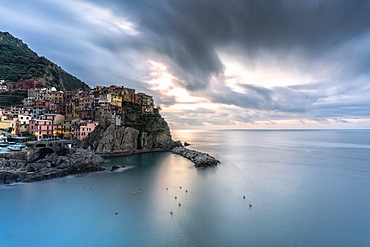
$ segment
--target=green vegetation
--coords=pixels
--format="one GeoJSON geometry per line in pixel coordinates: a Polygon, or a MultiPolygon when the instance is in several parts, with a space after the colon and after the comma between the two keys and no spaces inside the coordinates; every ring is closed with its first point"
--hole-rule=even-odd
{"type": "Polygon", "coordinates": [[[27,91],[23,90],[17,90],[13,91],[8,91],[0,92],[0,106],[3,107],[8,107],[12,106],[21,105],[24,98],[27,98],[27,91]]]}
{"type": "Polygon", "coordinates": [[[6,32],[0,32],[0,79],[4,80],[8,83],[15,82],[21,79],[33,79],[47,82],[47,86],[53,86],[60,90],[66,90],[68,91],[80,88],[89,88],[86,84],[75,77],[66,72],[58,66],[44,57],[40,57],[25,44],[21,40],[14,37],[10,34],[6,32]]]}
{"type": "Polygon", "coordinates": [[[157,120],[162,117],[157,112],[153,113],[142,113],[141,110],[141,105],[135,103],[127,102],[123,102],[123,111],[125,112],[123,115],[123,125],[126,127],[131,127],[136,129],[142,132],[146,132],[148,135],[162,133],[164,126],[157,120]]]}
{"type": "Polygon", "coordinates": [[[27,131],[23,131],[25,132],[21,132],[21,136],[26,137],[33,137],[35,136],[27,131]]]}

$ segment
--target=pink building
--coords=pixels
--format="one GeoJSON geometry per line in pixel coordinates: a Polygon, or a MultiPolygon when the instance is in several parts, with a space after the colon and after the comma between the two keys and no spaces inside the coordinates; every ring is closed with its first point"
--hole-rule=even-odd
{"type": "Polygon", "coordinates": [[[29,121],[28,132],[35,135],[35,131],[36,133],[38,129],[38,125],[35,123],[37,123],[37,119],[32,119],[30,120],[29,121]]]}
{"type": "Polygon", "coordinates": [[[88,136],[95,128],[98,124],[98,122],[88,121],[80,121],[79,124],[79,126],[75,128],[74,133],[74,134],[73,138],[78,140],[82,140],[88,136]]]}
{"type": "Polygon", "coordinates": [[[32,89],[40,87],[44,87],[46,86],[45,82],[36,81],[36,80],[29,79],[27,80],[19,80],[19,81],[15,83],[9,84],[6,85],[7,89],[12,90],[17,89],[21,89],[25,90],[32,89]]]}
{"type": "Polygon", "coordinates": [[[35,107],[38,107],[49,108],[52,103],[51,101],[47,100],[43,100],[35,102],[35,107]]]}
{"type": "Polygon", "coordinates": [[[39,141],[43,139],[46,139],[53,138],[53,134],[54,128],[53,123],[51,120],[47,120],[31,119],[29,122],[29,132],[37,136],[37,140],[39,141]]]}

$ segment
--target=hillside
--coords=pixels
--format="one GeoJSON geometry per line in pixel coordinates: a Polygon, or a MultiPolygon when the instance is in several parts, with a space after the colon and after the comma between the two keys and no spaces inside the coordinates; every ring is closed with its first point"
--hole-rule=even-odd
{"type": "Polygon", "coordinates": [[[16,38],[7,32],[0,32],[0,80],[5,80],[6,83],[15,82],[21,79],[33,79],[47,82],[47,86],[54,86],[59,90],[68,91],[80,88],[89,88],[86,84],[68,73],[61,68],[44,57],[40,57],[25,44],[21,40],[16,38]]]}
{"type": "Polygon", "coordinates": [[[22,104],[23,99],[28,97],[27,92],[28,91],[22,90],[15,90],[13,91],[6,91],[0,92],[0,107],[7,107],[14,106],[18,106],[22,104]]]}

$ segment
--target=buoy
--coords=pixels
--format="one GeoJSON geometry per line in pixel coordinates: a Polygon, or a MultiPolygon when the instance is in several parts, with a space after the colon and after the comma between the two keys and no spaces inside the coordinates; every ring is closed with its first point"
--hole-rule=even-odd
{"type": "Polygon", "coordinates": [[[180,188],[181,189],[182,189],[181,185],[180,188]]]}
{"type": "Polygon", "coordinates": [[[188,193],[188,190],[186,190],[186,193],[188,193]]]}
{"type": "Polygon", "coordinates": [[[116,212],[115,215],[118,215],[118,212],[116,212]]]}
{"type": "Polygon", "coordinates": [[[170,214],[172,215],[173,213],[171,210],[170,214]]]}
{"type": "Polygon", "coordinates": [[[250,207],[252,207],[252,204],[249,204],[250,207]]]}
{"type": "Polygon", "coordinates": [[[168,190],[168,188],[165,189],[168,190]]]}
{"type": "Polygon", "coordinates": [[[244,199],[247,197],[243,196],[243,200],[244,199]]]}
{"type": "Polygon", "coordinates": [[[179,203],[179,206],[181,206],[181,203],[179,203]]]}
{"type": "Polygon", "coordinates": [[[137,192],[140,193],[140,191],[137,192]]]}
{"type": "Polygon", "coordinates": [[[177,199],[177,196],[175,196],[175,199],[177,199]]]}

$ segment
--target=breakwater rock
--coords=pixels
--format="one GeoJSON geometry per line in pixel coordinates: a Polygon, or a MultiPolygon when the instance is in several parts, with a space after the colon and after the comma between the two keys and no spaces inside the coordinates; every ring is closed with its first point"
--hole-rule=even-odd
{"type": "Polygon", "coordinates": [[[198,152],[200,151],[191,150],[181,146],[179,146],[172,149],[173,154],[174,153],[180,155],[188,159],[193,162],[196,167],[204,167],[218,165],[216,164],[221,163],[218,160],[206,153],[198,152]]]}
{"type": "Polygon", "coordinates": [[[40,160],[31,163],[26,159],[18,159],[0,158],[0,184],[8,184],[16,182],[27,182],[38,181],[52,178],[61,177],[69,175],[85,173],[106,170],[98,165],[104,162],[103,158],[95,154],[91,151],[79,148],[80,149],[74,149],[68,154],[64,156],[60,156],[54,153],[40,160]]]}

